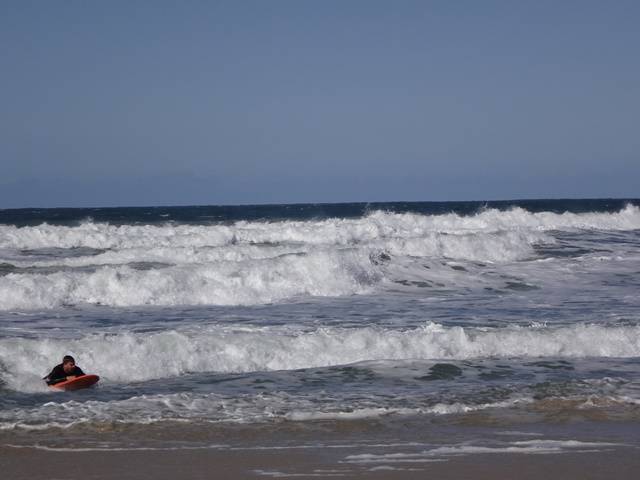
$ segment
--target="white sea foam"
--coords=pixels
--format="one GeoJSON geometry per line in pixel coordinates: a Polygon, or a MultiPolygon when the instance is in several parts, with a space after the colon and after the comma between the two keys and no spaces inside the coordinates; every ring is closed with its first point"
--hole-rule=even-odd
{"type": "MultiPolygon", "coordinates": [[[[365,246],[332,248],[312,246],[284,247],[231,246],[216,248],[179,248],[127,249],[89,256],[18,260],[12,264],[21,267],[75,267],[71,269],[20,271],[0,276],[0,310],[56,308],[66,305],[97,304],[113,306],[160,305],[249,305],[275,302],[303,295],[320,296],[342,296],[370,292],[372,287],[385,279],[392,280],[407,273],[406,268],[412,268],[416,257],[476,260],[493,262],[517,260],[532,255],[534,244],[544,241],[537,232],[504,232],[499,234],[432,236],[418,239],[392,239],[373,242],[365,246]],[[403,271],[394,274],[394,267],[403,271]]],[[[425,270],[420,266],[419,275],[425,276],[425,270]]],[[[431,272],[430,276],[437,280],[439,274],[431,272]]]]}
{"type": "Polygon", "coordinates": [[[303,256],[287,255],[271,259],[253,260],[246,262],[219,262],[215,264],[200,264],[145,270],[139,270],[129,266],[103,267],[95,271],[60,271],[50,274],[28,273],[13,273],[0,278],[0,309],[32,309],[53,308],[71,304],[97,304],[115,306],[150,305],[244,305],[268,303],[301,295],[334,296],[363,293],[382,276],[365,252],[348,249],[336,252],[319,251],[303,256]]]}
{"type": "Polygon", "coordinates": [[[417,452],[400,452],[380,454],[367,453],[347,456],[345,460],[348,463],[360,464],[391,463],[413,463],[428,462],[436,458],[477,454],[557,454],[566,452],[583,453],[598,451],[613,447],[617,448],[627,446],[623,444],[606,442],[586,442],[574,440],[549,440],[516,441],[501,445],[490,446],[467,444],[459,445],[443,446],[417,452]]]}
{"type": "Polygon", "coordinates": [[[473,405],[449,411],[422,406],[419,399],[405,399],[404,403],[415,403],[414,407],[383,406],[379,407],[366,406],[372,402],[366,399],[339,399],[333,396],[292,395],[278,391],[269,393],[251,394],[237,394],[233,396],[225,396],[215,393],[201,394],[188,392],[167,394],[141,395],[119,400],[101,401],[97,400],[57,402],[53,400],[37,406],[0,410],[0,431],[18,428],[30,430],[42,430],[55,427],[66,428],[81,424],[121,423],[146,425],[165,421],[225,423],[257,423],[279,420],[301,421],[330,420],[346,421],[376,418],[386,416],[443,415],[494,408],[506,408],[529,400],[517,398],[510,402],[501,402],[473,405]]]}
{"type": "Polygon", "coordinates": [[[348,411],[339,410],[329,411],[320,411],[316,408],[307,410],[296,409],[286,414],[286,419],[294,421],[325,420],[352,420],[357,419],[382,417],[392,415],[406,415],[404,416],[431,414],[436,415],[445,415],[460,414],[495,408],[507,408],[530,403],[534,400],[529,397],[518,397],[506,401],[477,404],[466,404],[458,402],[449,404],[441,403],[431,406],[424,406],[409,408],[402,408],[374,407],[349,409],[348,411]]]}
{"type": "MultiPolygon", "coordinates": [[[[20,227],[0,225],[0,274],[0,310],[57,308],[68,305],[97,304],[119,307],[146,305],[247,305],[276,302],[300,296],[341,296],[371,292],[381,281],[401,282],[409,278],[424,285],[443,284],[459,286],[460,278],[453,278],[439,266],[427,273],[415,260],[481,262],[499,264],[535,258],[535,246],[552,244],[556,241],[550,231],[568,229],[625,230],[640,228],[640,208],[630,205],[616,213],[557,214],[546,212],[534,214],[520,208],[503,211],[489,209],[472,216],[395,214],[377,211],[361,218],[271,222],[240,222],[230,225],[112,225],[87,222],[74,227],[46,225],[20,227]]],[[[464,287],[481,284],[484,279],[468,276],[464,287]]]]}
{"type": "Polygon", "coordinates": [[[435,233],[456,234],[521,230],[537,230],[541,231],[575,229],[620,230],[631,230],[640,229],[640,207],[629,205],[616,213],[568,213],[559,214],[548,212],[532,213],[518,207],[506,211],[488,209],[475,215],[463,216],[454,213],[443,215],[396,214],[378,211],[357,219],[331,219],[316,221],[250,222],[243,221],[230,225],[123,225],[119,226],[89,222],[73,227],[43,224],[38,226],[20,227],[0,225],[0,248],[27,249],[88,247],[98,249],[142,248],[159,247],[194,247],[221,246],[233,244],[268,244],[297,243],[319,245],[348,245],[388,238],[420,238],[435,233]]]}
{"type": "Polygon", "coordinates": [[[101,252],[92,251],[90,255],[49,257],[24,255],[7,257],[6,262],[19,268],[90,267],[109,265],[124,265],[132,263],[155,263],[168,265],[217,263],[222,262],[245,262],[253,260],[273,259],[287,255],[320,252],[339,252],[353,248],[373,254],[382,252],[398,256],[428,257],[497,262],[517,260],[529,257],[533,254],[532,245],[544,243],[554,243],[552,238],[539,232],[522,230],[488,233],[475,233],[453,234],[431,233],[415,238],[397,238],[377,239],[348,247],[338,246],[332,249],[325,245],[303,244],[254,245],[250,244],[192,247],[194,246],[146,247],[135,247],[101,252]]]}
{"type": "MultiPolygon", "coordinates": [[[[140,424],[150,424],[163,421],[180,421],[254,423],[287,418],[288,412],[309,405],[310,401],[304,397],[296,398],[283,393],[248,395],[237,395],[233,397],[225,397],[214,393],[208,394],[178,393],[134,396],[123,400],[100,401],[92,400],[82,402],[73,400],[60,403],[53,401],[34,407],[0,411],[0,430],[18,428],[33,430],[41,430],[54,427],[67,428],[80,424],[110,422],[140,424]]],[[[367,417],[364,413],[359,418],[367,417]]]]}
{"type": "Polygon", "coordinates": [[[294,410],[286,414],[284,418],[293,421],[328,420],[354,420],[368,418],[373,418],[385,416],[393,414],[409,415],[419,413],[414,409],[395,409],[380,407],[376,408],[366,408],[352,409],[348,411],[328,411],[308,410],[294,410]]]}
{"type": "Polygon", "coordinates": [[[122,451],[126,452],[153,451],[164,451],[169,452],[173,451],[194,450],[211,450],[228,449],[228,445],[222,444],[210,444],[199,446],[184,445],[176,446],[145,447],[133,446],[133,445],[124,447],[112,446],[80,447],[75,446],[71,447],[55,447],[37,444],[33,445],[3,444],[4,447],[19,449],[29,449],[56,452],[115,452],[122,451]]]}
{"type": "Polygon", "coordinates": [[[402,330],[383,328],[321,328],[313,330],[279,327],[232,329],[213,326],[183,331],[175,330],[153,333],[132,333],[92,335],[77,339],[50,339],[0,338],[0,362],[4,365],[0,378],[9,388],[21,391],[44,390],[40,378],[48,372],[53,358],[58,358],[61,352],[68,352],[76,356],[85,371],[98,373],[107,382],[130,382],[177,376],[189,372],[215,372],[228,373],[285,370],[341,365],[374,360],[438,360],[445,359],[456,360],[489,357],[640,357],[640,326],[606,327],[580,324],[568,327],[481,329],[454,327],[447,328],[431,323],[421,328],[402,330]]]}

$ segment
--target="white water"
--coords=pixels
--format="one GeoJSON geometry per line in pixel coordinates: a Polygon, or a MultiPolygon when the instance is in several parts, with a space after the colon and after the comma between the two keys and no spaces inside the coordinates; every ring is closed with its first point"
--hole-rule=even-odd
{"type": "Polygon", "coordinates": [[[355,329],[323,328],[311,331],[289,327],[276,327],[233,329],[222,327],[212,327],[182,331],[173,330],[156,333],[127,333],[111,335],[101,334],[75,339],[0,338],[0,356],[4,363],[0,378],[9,388],[22,391],[41,391],[45,388],[40,379],[51,369],[51,359],[68,352],[78,358],[85,372],[99,372],[106,382],[131,382],[174,377],[190,372],[215,372],[226,373],[288,370],[339,365],[375,360],[457,360],[492,357],[558,357],[573,358],[596,357],[640,357],[640,327],[605,327],[581,324],[568,327],[491,329],[454,327],[448,328],[435,324],[429,324],[421,328],[401,330],[368,327],[355,329]]]}
{"type": "Polygon", "coordinates": [[[248,305],[272,303],[303,296],[344,296],[374,292],[386,288],[380,283],[405,280],[410,263],[411,280],[454,286],[479,284],[485,281],[477,276],[470,281],[454,279],[437,264],[424,265],[433,272],[415,272],[421,267],[417,262],[451,261],[507,264],[536,258],[535,246],[557,244],[551,231],[583,229],[599,231],[624,231],[640,228],[640,208],[628,206],[619,212],[578,214],[531,213],[518,207],[507,211],[487,210],[472,216],[399,214],[375,212],[363,218],[297,222],[238,222],[232,225],[195,226],[191,225],[129,225],[117,226],[87,222],[75,227],[44,225],[30,227],[0,226],[0,268],[4,263],[5,275],[0,276],[0,310],[53,309],[69,305],[95,304],[122,307],[148,305],[248,305]]]}
{"type": "Polygon", "coordinates": [[[128,266],[104,267],[94,271],[60,271],[49,274],[10,274],[0,278],[0,304],[3,309],[39,309],[86,303],[116,306],[149,305],[230,305],[268,303],[300,295],[325,296],[336,296],[367,292],[368,287],[376,281],[379,276],[367,255],[356,251],[344,251],[332,253],[316,252],[301,259],[294,255],[240,262],[218,262],[214,264],[196,264],[146,270],[138,270],[128,266]]]}
{"type": "Polygon", "coordinates": [[[24,249],[88,247],[98,249],[145,248],[156,247],[190,247],[223,246],[233,244],[266,244],[298,243],[317,245],[348,245],[388,238],[420,238],[435,233],[459,234],[468,233],[489,233],[518,230],[536,230],[541,231],[579,229],[614,230],[629,230],[640,229],[640,208],[630,205],[616,213],[532,213],[518,207],[505,211],[489,209],[472,216],[461,216],[457,214],[437,215],[399,214],[376,212],[359,219],[333,219],[318,221],[250,222],[243,221],[230,225],[195,226],[191,225],[127,225],[117,226],[87,222],[75,227],[43,225],[31,227],[0,226],[0,248],[24,249]]]}
{"type": "Polygon", "coordinates": [[[548,440],[537,440],[517,441],[498,446],[488,446],[467,444],[438,447],[417,452],[401,452],[377,454],[369,453],[350,455],[346,458],[347,462],[353,464],[405,464],[431,462],[435,459],[474,454],[541,454],[580,453],[596,452],[606,450],[612,447],[624,447],[625,445],[620,443],[600,442],[588,442],[573,440],[548,440]]]}
{"type": "Polygon", "coordinates": [[[92,400],[81,402],[74,400],[59,402],[52,401],[35,408],[0,412],[0,430],[19,428],[31,430],[41,430],[53,427],[67,428],[80,424],[103,423],[119,423],[148,424],[165,421],[181,421],[250,423],[271,421],[275,419],[295,421],[322,420],[350,420],[383,417],[391,415],[447,415],[455,413],[476,411],[531,403],[531,399],[519,397],[507,402],[466,405],[461,404],[429,406],[421,403],[408,407],[368,407],[366,401],[347,403],[343,400],[289,395],[281,392],[252,395],[237,395],[229,397],[214,393],[208,394],[183,393],[134,396],[123,400],[100,401],[92,400]]]}

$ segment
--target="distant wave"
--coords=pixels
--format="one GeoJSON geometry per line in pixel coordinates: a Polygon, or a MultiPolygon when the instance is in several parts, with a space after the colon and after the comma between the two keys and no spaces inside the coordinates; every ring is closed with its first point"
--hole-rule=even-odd
{"type": "Polygon", "coordinates": [[[127,266],[101,268],[93,272],[65,271],[49,274],[10,274],[0,278],[0,309],[40,309],[87,303],[114,306],[157,305],[246,305],[268,303],[301,295],[334,296],[362,293],[378,280],[380,275],[366,253],[352,251],[327,253],[319,252],[301,257],[289,255],[278,258],[245,262],[220,262],[209,265],[199,264],[147,270],[140,270],[127,266]]]}
{"type": "Polygon", "coordinates": [[[76,227],[56,226],[45,224],[33,227],[18,227],[0,224],[0,249],[72,248],[87,247],[97,249],[149,248],[158,247],[215,247],[243,244],[268,244],[351,245],[383,239],[399,238],[404,239],[428,237],[436,233],[451,234],[487,233],[527,229],[539,231],[576,229],[615,230],[631,230],[640,229],[640,207],[629,205],[617,213],[566,213],[560,214],[548,212],[532,213],[518,207],[505,211],[490,208],[472,216],[461,216],[457,214],[435,215],[401,214],[378,211],[357,219],[332,219],[316,221],[251,222],[241,221],[231,225],[122,225],[118,226],[101,223],[86,222],[76,227]]]}

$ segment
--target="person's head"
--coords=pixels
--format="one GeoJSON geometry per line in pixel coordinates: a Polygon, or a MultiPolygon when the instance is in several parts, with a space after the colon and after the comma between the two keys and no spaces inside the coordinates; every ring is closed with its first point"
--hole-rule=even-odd
{"type": "Polygon", "coordinates": [[[71,373],[75,368],[75,361],[73,357],[69,355],[67,355],[63,357],[63,361],[62,363],[65,373],[71,373]]]}

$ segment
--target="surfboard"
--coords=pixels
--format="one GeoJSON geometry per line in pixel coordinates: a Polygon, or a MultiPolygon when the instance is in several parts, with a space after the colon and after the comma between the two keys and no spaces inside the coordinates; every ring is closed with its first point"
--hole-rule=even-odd
{"type": "Polygon", "coordinates": [[[90,374],[86,375],[79,376],[73,379],[58,383],[54,385],[50,385],[50,388],[55,389],[69,391],[87,388],[93,385],[99,381],[99,376],[90,374]]]}

